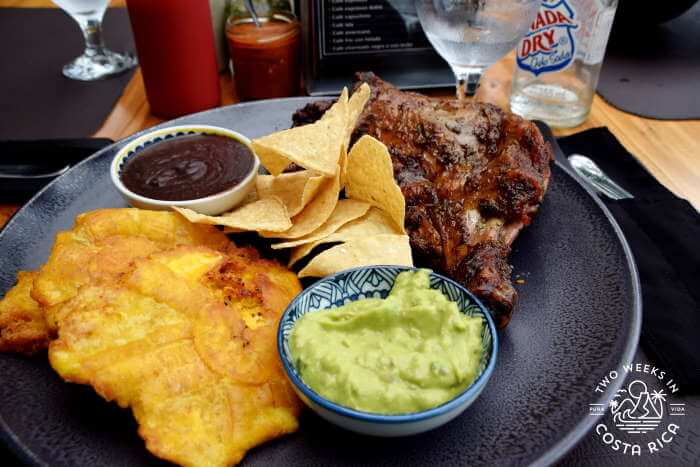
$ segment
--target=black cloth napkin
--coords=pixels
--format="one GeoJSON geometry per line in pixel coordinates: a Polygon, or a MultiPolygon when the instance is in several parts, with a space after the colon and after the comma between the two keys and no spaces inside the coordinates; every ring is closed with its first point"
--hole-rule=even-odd
{"type": "MultiPolygon", "coordinates": [[[[84,39],[77,22],[58,8],[0,8],[0,30],[3,36],[0,45],[0,139],[23,139],[88,137],[97,131],[113,108],[133,74],[133,69],[121,75],[98,81],[84,82],[67,79],[62,74],[62,67],[84,51],[84,39]]],[[[103,29],[106,47],[117,52],[134,51],[133,40],[128,15],[125,8],[109,8],[104,16],[103,29]]]]}
{"type": "Polygon", "coordinates": [[[641,345],[654,362],[670,371],[678,382],[683,392],[700,392],[700,253],[700,215],[689,202],[676,196],[657,181],[619,142],[607,128],[596,128],[557,140],[565,155],[580,153],[593,159],[608,176],[634,195],[634,199],[614,201],[604,196],[600,198],[610,210],[622,229],[633,253],[639,272],[642,290],[643,310],[641,345]]]}
{"type": "Polygon", "coordinates": [[[0,141],[0,201],[7,203],[22,203],[28,200],[34,194],[68,168],[113,142],[106,138],[82,138],[80,139],[61,139],[22,141],[0,141]]]}

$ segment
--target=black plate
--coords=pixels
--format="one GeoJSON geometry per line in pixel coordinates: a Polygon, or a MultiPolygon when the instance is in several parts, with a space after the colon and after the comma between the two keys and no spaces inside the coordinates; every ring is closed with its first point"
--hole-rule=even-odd
{"type": "MultiPolygon", "coordinates": [[[[517,287],[521,298],[510,326],[500,333],[499,361],[492,378],[481,397],[458,419],[428,434],[400,439],[374,439],[348,433],[329,425],[306,410],[299,432],[259,447],[245,456],[245,465],[399,464],[455,463],[506,464],[549,463],[558,459],[588,431],[596,418],[587,416],[589,403],[606,402],[623,381],[618,378],[598,400],[593,400],[593,388],[604,375],[632,359],[638,339],[641,317],[639,286],[634,263],[620,230],[601,203],[558,164],[554,167],[550,187],[535,222],[516,240],[512,257],[515,273],[526,281],[517,287]]],[[[24,460],[38,464],[65,465],[146,465],[155,463],[136,434],[136,425],[129,412],[101,400],[90,388],[63,383],[43,357],[33,358],[2,354],[0,358],[0,423],[6,439],[24,460]]],[[[95,208],[125,206],[110,181],[107,168],[120,143],[116,143],[70,170],[42,191],[12,219],[0,234],[0,294],[13,285],[17,270],[36,268],[46,260],[56,232],[71,227],[77,214],[95,208]]],[[[179,119],[172,123],[205,123],[231,128],[253,137],[290,126],[292,112],[311,99],[295,98],[231,106],[179,119]]]]}

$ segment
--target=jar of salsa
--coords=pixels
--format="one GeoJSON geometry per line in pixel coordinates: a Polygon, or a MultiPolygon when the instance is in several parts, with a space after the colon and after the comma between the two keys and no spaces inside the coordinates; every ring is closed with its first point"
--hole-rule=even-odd
{"type": "Polygon", "coordinates": [[[300,86],[300,24],[292,15],[282,14],[275,14],[268,18],[260,18],[260,27],[256,26],[252,18],[229,18],[226,27],[226,35],[232,62],[235,86],[239,99],[246,100],[293,96],[298,94],[300,86]]]}

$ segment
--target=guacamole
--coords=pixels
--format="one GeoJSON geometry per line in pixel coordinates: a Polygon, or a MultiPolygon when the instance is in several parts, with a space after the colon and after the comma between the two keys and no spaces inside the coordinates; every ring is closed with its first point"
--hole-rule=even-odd
{"type": "Polygon", "coordinates": [[[472,383],[476,376],[482,354],[481,337],[484,321],[480,316],[466,316],[460,312],[458,306],[438,290],[431,289],[428,270],[402,272],[398,275],[387,299],[371,298],[354,301],[336,309],[309,313],[298,320],[290,337],[290,350],[296,368],[304,382],[316,392],[335,403],[362,411],[384,414],[396,414],[416,412],[435,407],[451,399],[472,383]]]}

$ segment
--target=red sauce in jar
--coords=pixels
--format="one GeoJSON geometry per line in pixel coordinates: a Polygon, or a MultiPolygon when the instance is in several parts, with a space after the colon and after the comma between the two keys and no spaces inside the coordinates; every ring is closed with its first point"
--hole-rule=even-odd
{"type": "Polygon", "coordinates": [[[238,97],[242,100],[292,96],[298,94],[300,83],[299,55],[300,51],[300,26],[297,20],[280,15],[275,15],[271,18],[261,18],[261,27],[257,27],[250,19],[229,19],[226,31],[229,48],[233,63],[234,79],[238,97]]]}
{"type": "Polygon", "coordinates": [[[198,199],[219,193],[236,185],[249,175],[254,166],[254,157],[252,152],[245,144],[228,137],[216,135],[192,135],[176,137],[158,142],[147,147],[129,159],[121,171],[121,182],[132,192],[148,198],[167,201],[177,201],[198,199]]]}

